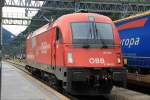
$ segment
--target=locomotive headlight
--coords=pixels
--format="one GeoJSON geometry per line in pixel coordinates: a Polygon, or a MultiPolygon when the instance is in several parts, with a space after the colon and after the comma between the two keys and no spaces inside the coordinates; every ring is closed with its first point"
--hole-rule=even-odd
{"type": "Polygon", "coordinates": [[[119,58],[117,58],[118,65],[119,64],[121,63],[121,59],[119,58]]]}
{"type": "Polygon", "coordinates": [[[118,64],[121,64],[121,54],[119,52],[117,55],[117,60],[118,64]]]}
{"type": "Polygon", "coordinates": [[[71,52],[68,52],[67,57],[67,62],[69,63],[73,63],[73,56],[71,52]]]}

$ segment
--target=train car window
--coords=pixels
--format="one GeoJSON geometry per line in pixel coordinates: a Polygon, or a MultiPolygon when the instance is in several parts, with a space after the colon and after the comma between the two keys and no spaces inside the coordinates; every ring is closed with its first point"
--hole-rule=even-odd
{"type": "Polygon", "coordinates": [[[36,38],[34,37],[32,37],[32,47],[33,49],[36,45],[36,38]]]}
{"type": "Polygon", "coordinates": [[[60,29],[58,28],[56,28],[56,41],[59,41],[57,42],[62,43],[62,33],[60,29]]]}

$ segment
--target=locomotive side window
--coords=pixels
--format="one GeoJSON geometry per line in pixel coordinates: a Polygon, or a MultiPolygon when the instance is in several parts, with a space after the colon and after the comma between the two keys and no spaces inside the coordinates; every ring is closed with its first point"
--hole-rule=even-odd
{"type": "Polygon", "coordinates": [[[57,42],[62,43],[62,35],[61,31],[57,26],[56,31],[56,41],[59,41],[57,42]]]}
{"type": "Polygon", "coordinates": [[[33,49],[36,45],[36,38],[34,37],[32,37],[32,47],[33,49]]]}

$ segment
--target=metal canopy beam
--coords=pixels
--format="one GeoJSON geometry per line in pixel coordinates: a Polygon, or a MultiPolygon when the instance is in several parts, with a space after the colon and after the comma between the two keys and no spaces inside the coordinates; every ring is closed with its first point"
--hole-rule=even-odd
{"type": "MultiPolygon", "coordinates": [[[[7,7],[17,7],[26,8],[26,9],[28,12],[30,8],[41,9],[42,13],[44,11],[72,11],[76,10],[83,9],[93,12],[97,12],[114,13],[120,13],[122,17],[123,16],[126,16],[130,14],[134,14],[136,13],[145,11],[150,10],[150,4],[148,0],[112,0],[3,0],[4,2],[4,4],[3,5],[7,7]]],[[[2,24],[17,25],[29,25],[29,24],[31,21],[31,19],[19,18],[20,19],[12,17],[11,18],[7,17],[3,17],[3,19],[2,24]]],[[[33,20],[41,20],[40,18],[36,19],[33,18],[33,20]]],[[[26,16],[28,13],[27,11],[26,16]]]]}
{"type": "Polygon", "coordinates": [[[44,21],[45,23],[45,20],[37,18],[36,19],[34,18],[35,19],[21,18],[12,18],[2,17],[3,21],[2,19],[2,24],[5,25],[22,25],[26,26],[30,25],[31,21],[31,20],[44,21]]]}
{"type": "Polygon", "coordinates": [[[15,18],[3,18],[2,23],[4,25],[22,25],[26,26],[30,25],[30,23],[31,21],[27,19],[23,19],[15,18]]]}
{"type": "Polygon", "coordinates": [[[27,7],[32,8],[38,8],[42,7],[42,3],[39,1],[25,0],[5,0],[4,5],[4,6],[9,7],[14,7],[27,8],[27,7]]]}
{"type": "Polygon", "coordinates": [[[75,2],[76,0],[71,1],[67,0],[69,1],[59,0],[44,0],[44,2],[45,2],[43,6],[42,7],[42,3],[40,3],[40,1],[26,0],[27,1],[29,2],[27,3],[26,1],[26,3],[24,2],[25,0],[5,0],[5,4],[4,5],[8,7],[15,7],[32,8],[42,9],[57,10],[71,10],[80,9],[84,9],[94,12],[107,12],[120,13],[124,13],[124,10],[128,11],[128,13],[133,13],[142,12],[150,9],[150,4],[148,4],[145,2],[134,3],[134,2],[125,3],[121,2],[123,0],[121,0],[117,2],[110,2],[103,0],[99,2],[86,2],[88,1],[75,2]]]}
{"type": "MultiPolygon", "coordinates": [[[[149,0],[63,0],[63,1],[80,1],[80,2],[91,2],[92,1],[92,2],[127,2],[127,3],[131,3],[132,2],[132,3],[139,2],[139,3],[149,3],[150,1],[149,0]]],[[[33,1],[46,1],[46,0],[33,0],[33,1]]],[[[57,0],[57,1],[61,1],[61,0],[57,0]]],[[[53,1],[54,1],[54,0],[53,1]]],[[[56,0],[55,1],[56,1],[56,0]]]]}

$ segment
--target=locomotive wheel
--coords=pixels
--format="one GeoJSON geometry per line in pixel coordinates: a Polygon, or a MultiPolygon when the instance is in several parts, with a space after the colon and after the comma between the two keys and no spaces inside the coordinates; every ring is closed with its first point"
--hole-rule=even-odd
{"type": "Polygon", "coordinates": [[[62,91],[62,82],[59,80],[53,75],[49,75],[48,80],[48,84],[49,82],[50,86],[58,90],[58,91],[62,91]]]}
{"type": "Polygon", "coordinates": [[[57,88],[57,80],[55,76],[53,75],[49,75],[48,80],[48,82],[50,85],[51,86],[54,88],[57,88]]]}
{"type": "Polygon", "coordinates": [[[110,94],[108,94],[104,95],[105,98],[109,100],[111,100],[111,98],[112,98],[110,94]]]}

